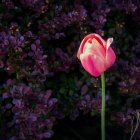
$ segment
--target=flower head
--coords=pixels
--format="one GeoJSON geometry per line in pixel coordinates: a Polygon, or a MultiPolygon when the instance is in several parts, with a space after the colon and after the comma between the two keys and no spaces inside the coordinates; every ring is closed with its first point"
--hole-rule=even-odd
{"type": "Polygon", "coordinates": [[[80,60],[84,69],[88,72],[93,76],[97,77],[99,76],[111,66],[113,65],[116,59],[116,56],[110,45],[112,44],[113,40],[113,38],[108,38],[107,41],[103,40],[98,34],[88,34],[83,40],[78,51],[77,56],[80,60]]]}

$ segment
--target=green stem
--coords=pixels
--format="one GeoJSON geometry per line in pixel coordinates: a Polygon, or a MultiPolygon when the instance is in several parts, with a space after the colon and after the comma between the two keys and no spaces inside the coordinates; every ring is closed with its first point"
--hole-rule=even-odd
{"type": "Polygon", "coordinates": [[[101,76],[102,90],[102,104],[101,117],[101,134],[102,140],[105,140],[105,78],[104,71],[101,76]]]}

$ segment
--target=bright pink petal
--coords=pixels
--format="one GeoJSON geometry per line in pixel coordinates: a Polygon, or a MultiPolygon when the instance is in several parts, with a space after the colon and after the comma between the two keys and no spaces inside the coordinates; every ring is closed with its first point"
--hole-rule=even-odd
{"type": "Polygon", "coordinates": [[[87,72],[88,72],[93,76],[97,77],[101,75],[101,74],[105,69],[105,64],[104,66],[105,62],[98,56],[89,54],[82,54],[81,53],[80,58],[82,65],[87,72]]]}
{"type": "Polygon", "coordinates": [[[113,65],[116,59],[116,56],[112,48],[111,47],[112,41],[113,43],[113,38],[108,38],[106,44],[106,69],[113,65]]]}
{"type": "Polygon", "coordinates": [[[110,47],[109,47],[106,53],[106,69],[113,65],[116,59],[116,56],[112,48],[110,47]]]}

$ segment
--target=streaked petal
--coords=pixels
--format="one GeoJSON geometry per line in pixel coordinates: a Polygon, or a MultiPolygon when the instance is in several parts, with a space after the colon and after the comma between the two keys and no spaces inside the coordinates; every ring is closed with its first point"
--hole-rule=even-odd
{"type": "Polygon", "coordinates": [[[101,74],[105,69],[105,64],[104,66],[105,62],[98,56],[89,54],[88,55],[86,54],[82,54],[81,53],[80,58],[82,65],[86,71],[87,71],[93,76],[98,77],[100,74],[101,76],[101,74]]]}
{"type": "Polygon", "coordinates": [[[92,34],[90,34],[86,36],[82,41],[79,48],[77,55],[77,56],[80,60],[80,54],[82,54],[85,46],[85,44],[87,41],[88,40],[91,38],[92,38],[92,34]]]}
{"type": "Polygon", "coordinates": [[[92,33],[94,34],[90,34],[85,37],[82,41],[79,48],[77,55],[78,58],[80,58],[80,54],[82,54],[86,43],[88,42],[89,43],[93,43],[93,47],[95,45],[96,47],[97,44],[101,44],[99,46],[103,47],[104,48],[105,48],[106,42],[97,34],[96,34],[92,33]],[[95,41],[95,43],[91,41],[94,39],[95,41]]]}
{"type": "Polygon", "coordinates": [[[105,59],[106,55],[106,51],[101,45],[94,37],[92,40],[92,43],[86,42],[85,45],[83,52],[84,53],[92,54],[100,57],[103,59],[105,59]]]}

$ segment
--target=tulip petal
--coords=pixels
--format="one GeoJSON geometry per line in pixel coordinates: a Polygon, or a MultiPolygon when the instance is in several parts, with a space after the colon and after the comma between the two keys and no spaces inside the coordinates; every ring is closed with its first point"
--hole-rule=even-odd
{"type": "MultiPolygon", "coordinates": [[[[82,54],[86,43],[89,41],[87,40],[91,41],[89,40],[95,39],[96,40],[96,44],[93,45],[96,45],[98,41],[98,44],[101,44],[98,46],[101,46],[105,48],[105,46],[106,42],[97,34],[92,33],[92,34],[87,35],[82,41],[79,48],[77,55],[77,56],[80,60],[80,54],[82,54]]],[[[93,42],[88,42],[91,43],[93,42]]]]}
{"type": "Polygon", "coordinates": [[[104,66],[105,62],[98,56],[89,54],[82,54],[81,53],[80,58],[82,65],[86,71],[87,71],[93,76],[97,77],[101,75],[101,74],[105,69],[105,64],[104,66]]]}
{"type": "Polygon", "coordinates": [[[93,34],[97,37],[96,38],[101,45],[104,46],[105,46],[106,42],[97,34],[93,34]]]}
{"type": "Polygon", "coordinates": [[[83,52],[85,45],[85,44],[87,41],[88,40],[91,38],[91,34],[90,34],[86,36],[82,41],[79,48],[77,55],[77,56],[80,60],[80,56],[83,52]]]}
{"type": "Polygon", "coordinates": [[[109,47],[106,53],[106,66],[107,68],[106,69],[113,65],[116,59],[116,56],[114,52],[111,47],[109,47]]]}
{"type": "Polygon", "coordinates": [[[113,42],[113,38],[108,38],[107,40],[106,47],[107,51],[108,49],[112,43],[113,42]]]}
{"type": "Polygon", "coordinates": [[[114,52],[110,46],[112,44],[113,40],[113,38],[109,38],[107,39],[106,48],[106,68],[110,67],[111,66],[112,66],[116,59],[116,56],[114,52]]]}
{"type": "Polygon", "coordinates": [[[85,48],[84,46],[83,53],[86,53],[91,54],[101,57],[103,59],[105,59],[106,55],[106,51],[101,45],[95,38],[93,38],[91,43],[87,42],[85,44],[85,48]]]}

